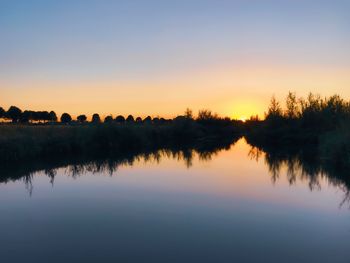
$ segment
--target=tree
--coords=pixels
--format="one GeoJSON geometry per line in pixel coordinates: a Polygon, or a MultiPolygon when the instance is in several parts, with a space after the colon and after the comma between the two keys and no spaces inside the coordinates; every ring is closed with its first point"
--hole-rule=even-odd
{"type": "Polygon", "coordinates": [[[92,119],[92,123],[100,123],[101,122],[101,118],[100,118],[99,114],[95,113],[94,115],[93,113],[92,119]]]}
{"type": "Polygon", "coordinates": [[[213,114],[210,110],[200,110],[198,114],[198,116],[197,120],[200,121],[209,121],[215,119],[219,118],[218,117],[217,114],[213,114]]]}
{"type": "Polygon", "coordinates": [[[145,123],[151,123],[152,120],[151,116],[147,116],[144,120],[145,123]]]}
{"type": "Polygon", "coordinates": [[[120,115],[116,117],[115,121],[118,123],[124,123],[125,122],[125,118],[121,115],[120,115]]]}
{"type": "Polygon", "coordinates": [[[193,111],[191,109],[187,108],[185,112],[185,117],[188,119],[193,119],[193,111]]]}
{"type": "Polygon", "coordinates": [[[106,116],[104,120],[104,123],[112,123],[113,122],[113,118],[110,114],[109,116],[106,116]]]}
{"type": "Polygon", "coordinates": [[[28,110],[24,111],[21,115],[20,120],[21,123],[28,123],[32,118],[32,111],[27,111],[28,110]]]}
{"type": "Polygon", "coordinates": [[[286,117],[290,119],[294,119],[298,117],[299,113],[298,100],[297,102],[296,94],[291,92],[289,92],[287,97],[286,100],[286,106],[287,110],[286,111],[286,117]]]}
{"type": "Polygon", "coordinates": [[[22,112],[22,110],[15,106],[11,106],[7,112],[7,116],[11,119],[13,123],[17,123],[19,120],[21,116],[22,112]]]}
{"type": "Polygon", "coordinates": [[[82,123],[86,122],[87,118],[87,116],[85,115],[79,115],[77,118],[77,120],[81,123],[82,123]]]}
{"type": "Polygon", "coordinates": [[[61,122],[66,124],[71,122],[72,121],[72,117],[67,113],[63,113],[61,117],[61,122]]]}
{"type": "Polygon", "coordinates": [[[39,113],[39,118],[40,120],[45,122],[46,121],[50,121],[50,115],[48,111],[42,111],[40,112],[39,113]]]}
{"type": "Polygon", "coordinates": [[[160,119],[158,117],[154,117],[156,118],[153,118],[153,123],[155,124],[159,124],[160,119]]]}
{"type": "Polygon", "coordinates": [[[4,109],[1,107],[0,108],[0,118],[4,118],[5,117],[5,113],[6,113],[4,109]]]}
{"type": "Polygon", "coordinates": [[[32,111],[28,111],[30,112],[30,120],[35,121],[39,121],[40,119],[39,112],[32,111]]]}
{"type": "Polygon", "coordinates": [[[268,107],[268,112],[266,117],[267,119],[276,118],[282,117],[282,109],[279,103],[276,99],[274,95],[271,99],[269,109],[268,107]]]}
{"type": "Polygon", "coordinates": [[[129,115],[126,120],[126,122],[134,122],[134,117],[131,115],[129,115]]]}
{"type": "Polygon", "coordinates": [[[55,112],[54,111],[50,111],[49,116],[49,121],[54,122],[58,121],[57,120],[57,116],[55,112]]]}
{"type": "Polygon", "coordinates": [[[136,120],[137,123],[142,123],[142,118],[141,117],[137,117],[136,120]]]}

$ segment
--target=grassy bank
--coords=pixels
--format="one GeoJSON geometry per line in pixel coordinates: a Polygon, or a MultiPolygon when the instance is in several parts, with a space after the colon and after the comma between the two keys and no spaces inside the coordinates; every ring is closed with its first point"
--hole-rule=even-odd
{"type": "Polygon", "coordinates": [[[221,142],[233,140],[241,135],[242,129],[230,122],[218,124],[202,123],[192,120],[182,119],[164,124],[126,123],[120,124],[116,123],[102,124],[97,124],[65,125],[61,124],[51,125],[35,125],[13,124],[0,125],[0,162],[4,163],[38,159],[50,159],[82,156],[98,158],[106,156],[134,154],[166,148],[201,147],[205,147],[209,144],[215,144],[221,142]]]}

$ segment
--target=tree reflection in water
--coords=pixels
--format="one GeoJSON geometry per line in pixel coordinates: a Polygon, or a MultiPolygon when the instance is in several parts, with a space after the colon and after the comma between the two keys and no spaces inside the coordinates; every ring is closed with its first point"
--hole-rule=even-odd
{"type": "MultiPolygon", "coordinates": [[[[163,149],[155,151],[126,156],[119,156],[111,158],[93,159],[59,160],[51,161],[46,160],[35,162],[26,163],[22,165],[3,167],[1,170],[0,183],[5,183],[22,179],[30,196],[33,191],[32,179],[36,173],[41,172],[50,178],[50,182],[53,186],[58,170],[63,168],[66,175],[76,178],[87,173],[98,174],[106,174],[112,176],[116,174],[120,166],[133,166],[135,162],[156,163],[160,163],[163,158],[172,159],[184,162],[185,166],[189,168],[193,165],[193,161],[196,155],[200,161],[209,161],[221,151],[228,150],[240,139],[238,138],[231,142],[206,144],[191,148],[175,149],[163,149]]],[[[250,145],[250,149],[248,155],[251,160],[260,161],[262,158],[271,176],[272,183],[275,184],[284,173],[287,180],[290,185],[294,185],[299,181],[308,183],[310,191],[321,190],[321,181],[324,180],[329,184],[336,187],[344,192],[344,198],[340,205],[341,207],[346,203],[350,203],[350,183],[348,171],[327,165],[318,158],[314,151],[294,151],[293,149],[285,150],[271,148],[265,149],[250,145]]]]}
{"type": "Polygon", "coordinates": [[[33,186],[32,181],[36,173],[43,173],[50,178],[50,182],[54,187],[54,181],[59,169],[63,169],[65,174],[74,178],[76,178],[87,173],[98,174],[107,174],[111,176],[117,173],[118,168],[122,166],[133,166],[135,162],[156,163],[160,163],[163,157],[180,161],[184,161],[186,167],[189,168],[193,165],[194,156],[197,155],[200,161],[209,161],[221,151],[228,150],[237,142],[239,138],[235,138],[233,141],[225,142],[213,142],[197,145],[196,147],[179,149],[163,149],[151,152],[142,153],[126,156],[116,156],[107,158],[95,159],[90,159],[82,158],[74,160],[47,160],[25,163],[18,165],[14,165],[3,167],[1,168],[0,183],[5,183],[19,180],[23,180],[26,189],[31,196],[33,192],[33,186]]]}
{"type": "Polygon", "coordinates": [[[339,189],[344,192],[344,198],[340,205],[341,207],[346,203],[350,203],[350,183],[348,171],[337,167],[327,165],[319,159],[317,153],[312,151],[306,152],[301,151],[297,152],[271,148],[267,150],[251,145],[251,148],[248,154],[251,160],[259,161],[262,158],[264,158],[264,163],[267,165],[273,185],[284,173],[289,184],[290,185],[295,185],[298,181],[305,182],[308,184],[310,191],[317,190],[321,190],[321,181],[324,180],[329,184],[339,189]]]}

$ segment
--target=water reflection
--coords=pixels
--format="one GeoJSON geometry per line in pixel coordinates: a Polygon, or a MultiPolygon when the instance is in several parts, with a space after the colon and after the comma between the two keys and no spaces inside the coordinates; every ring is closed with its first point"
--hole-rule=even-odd
{"type": "Polygon", "coordinates": [[[0,242],[3,262],[48,262],[68,262],[74,260],[78,262],[141,262],[146,258],[152,258],[152,262],[262,262],[309,262],[346,262],[350,256],[347,243],[350,238],[349,212],[344,204],[343,209],[337,209],[343,198],[343,191],[349,197],[345,173],[338,172],[317,162],[315,156],[260,149],[249,145],[243,140],[209,148],[168,149],[117,158],[62,160],[50,163],[45,161],[3,169],[1,173],[0,196],[0,222],[3,227],[0,242]],[[23,188],[23,180],[26,185],[31,197],[23,188]]]}
{"type": "Polygon", "coordinates": [[[287,151],[275,148],[270,148],[264,151],[263,149],[251,145],[251,148],[248,154],[251,160],[259,161],[262,158],[267,166],[273,185],[278,181],[282,174],[285,174],[289,185],[294,185],[299,181],[307,183],[310,191],[317,190],[321,190],[321,181],[326,180],[331,185],[338,188],[344,192],[344,198],[340,205],[341,206],[345,203],[350,203],[350,185],[349,174],[347,170],[338,169],[337,167],[328,166],[318,159],[315,151],[287,151]]]}
{"type": "Polygon", "coordinates": [[[58,170],[63,168],[66,175],[71,177],[76,178],[87,173],[98,174],[108,174],[112,176],[116,174],[120,166],[133,166],[135,162],[143,161],[145,163],[160,163],[163,158],[174,159],[174,160],[183,161],[186,167],[189,168],[193,165],[194,156],[197,156],[200,161],[208,162],[221,151],[227,151],[240,139],[238,138],[233,141],[217,143],[207,143],[198,145],[192,148],[183,148],[163,149],[151,152],[140,153],[135,155],[121,156],[116,156],[108,158],[98,159],[90,159],[78,158],[74,160],[71,159],[67,160],[62,159],[53,161],[49,160],[25,163],[19,166],[16,165],[12,166],[1,167],[0,183],[6,183],[12,181],[23,180],[25,186],[31,196],[33,189],[32,179],[38,173],[42,173],[50,178],[50,182],[54,187],[54,181],[58,170]]]}
{"type": "MultiPolygon", "coordinates": [[[[65,175],[75,178],[85,174],[106,174],[112,176],[117,174],[119,168],[123,166],[133,166],[135,162],[154,163],[159,163],[164,159],[171,159],[183,162],[188,169],[193,165],[194,158],[198,158],[199,161],[208,162],[212,160],[220,151],[228,151],[237,143],[238,139],[224,143],[218,143],[204,144],[193,148],[171,149],[162,149],[157,151],[141,153],[135,155],[123,156],[114,156],[113,158],[91,159],[78,158],[74,160],[45,161],[32,162],[18,166],[13,166],[3,167],[1,171],[0,183],[6,183],[12,181],[23,180],[28,193],[31,195],[33,191],[33,177],[39,172],[44,174],[50,178],[50,182],[53,186],[59,169],[63,169],[65,175]]],[[[341,206],[345,203],[350,203],[350,183],[348,172],[337,168],[324,165],[316,156],[312,151],[286,151],[272,148],[264,149],[251,145],[248,155],[251,161],[260,162],[262,159],[270,175],[272,183],[275,184],[284,174],[290,186],[295,185],[298,181],[308,185],[310,191],[317,190],[321,190],[321,182],[324,181],[345,193],[341,206]]]]}

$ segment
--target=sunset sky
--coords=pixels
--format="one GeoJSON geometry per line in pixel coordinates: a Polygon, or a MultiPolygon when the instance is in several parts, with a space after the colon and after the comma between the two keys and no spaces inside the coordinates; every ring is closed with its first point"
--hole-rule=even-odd
{"type": "Polygon", "coordinates": [[[290,89],[301,96],[311,91],[326,96],[336,93],[350,100],[350,1],[314,1],[302,0],[280,1],[176,0],[154,0],[96,1],[86,0],[32,1],[0,0],[0,106],[7,108],[11,105],[33,110],[54,110],[59,114],[65,111],[75,115],[83,113],[90,114],[97,112],[103,115],[130,114],[144,116],[149,115],[171,117],[182,113],[188,106],[196,112],[200,109],[208,108],[222,115],[238,118],[248,117],[253,114],[263,115],[272,94],[282,99],[290,89]]]}

